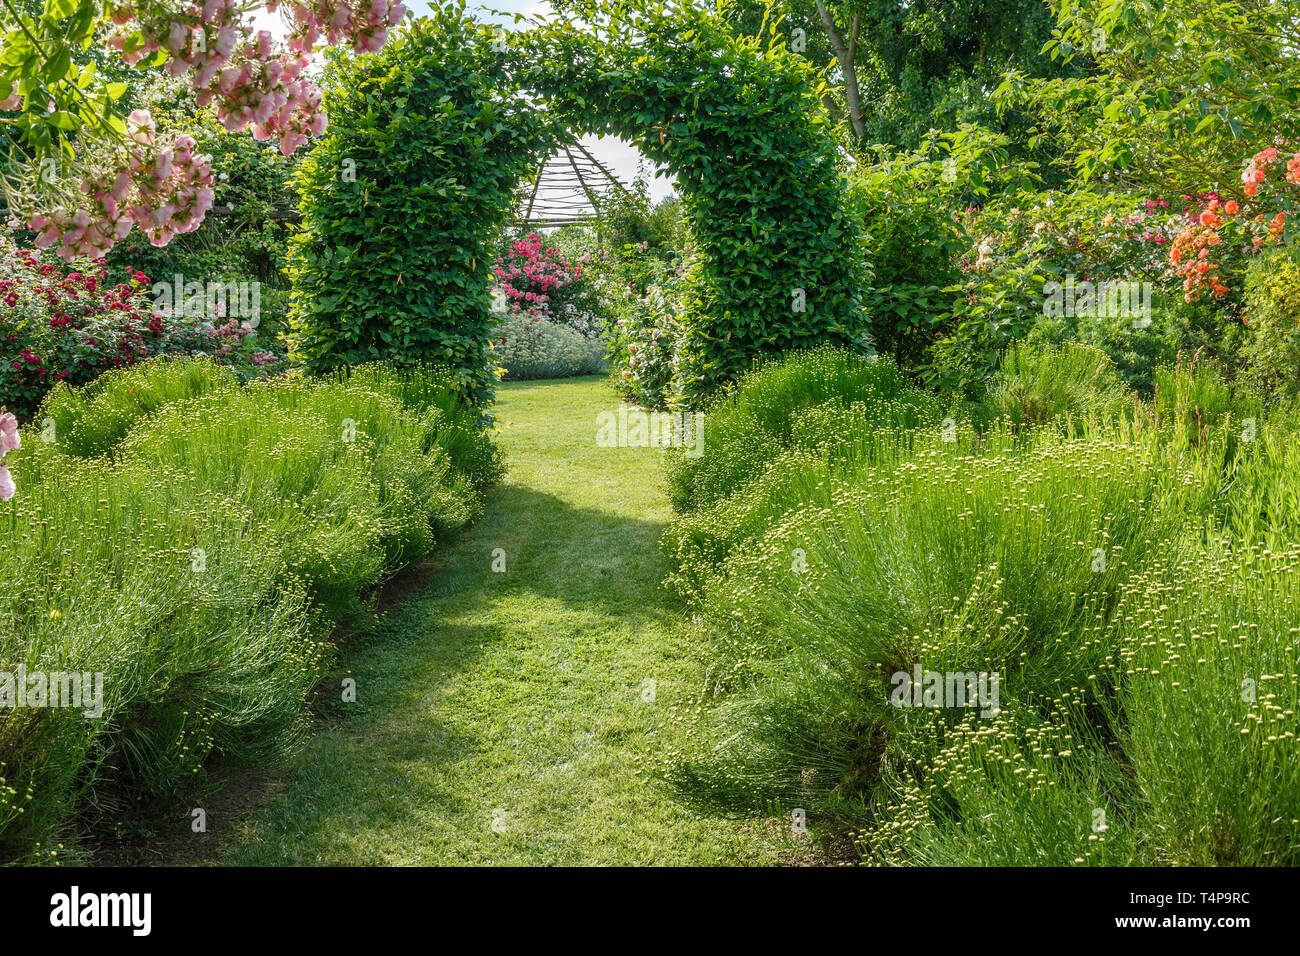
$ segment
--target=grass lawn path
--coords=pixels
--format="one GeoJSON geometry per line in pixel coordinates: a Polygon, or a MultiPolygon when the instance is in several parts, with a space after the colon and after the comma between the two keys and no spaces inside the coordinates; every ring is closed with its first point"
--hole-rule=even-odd
{"type": "Polygon", "coordinates": [[[238,828],[220,856],[224,862],[248,864],[712,864],[775,862],[781,848],[766,826],[708,816],[676,803],[670,790],[648,776],[686,731],[673,715],[695,705],[703,671],[702,655],[672,598],[658,586],[665,572],[657,541],[670,514],[655,450],[596,447],[596,414],[617,408],[616,394],[599,378],[503,385],[498,392],[499,440],[509,476],[488,498],[485,517],[437,553],[438,567],[343,651],[340,667],[356,680],[358,701],[335,706],[292,766],[278,797],[238,828]],[[504,549],[506,573],[492,572],[493,551],[504,549]]]}

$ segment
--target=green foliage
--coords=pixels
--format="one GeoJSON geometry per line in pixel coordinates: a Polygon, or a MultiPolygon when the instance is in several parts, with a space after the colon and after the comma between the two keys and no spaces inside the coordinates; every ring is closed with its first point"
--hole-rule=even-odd
{"type": "Polygon", "coordinates": [[[1155,370],[1160,365],[1172,363],[1175,359],[1182,341],[1177,331],[1175,310],[1159,306],[1154,307],[1150,326],[1135,326],[1130,316],[1110,316],[1080,319],[1075,316],[1040,317],[1023,341],[1026,346],[1062,346],[1072,342],[1085,343],[1104,352],[1127,387],[1149,399],[1153,391],[1155,370]]]}
{"type": "MultiPolygon", "coordinates": [[[[877,464],[869,460],[805,500],[786,500],[787,514],[757,541],[737,551],[706,586],[703,604],[725,660],[735,658],[741,669],[726,680],[739,691],[721,716],[727,728],[752,728],[700,765],[688,768],[687,779],[718,797],[751,788],[753,800],[788,800],[798,792],[801,765],[816,769],[811,797],[821,813],[853,814],[855,803],[869,799],[887,747],[910,766],[919,755],[909,747],[909,712],[890,707],[891,676],[919,662],[929,670],[1004,674],[1001,707],[1016,710],[1009,697],[1033,707],[1034,696],[1055,691],[1054,677],[1082,680],[1098,662],[1086,653],[1061,661],[1049,632],[1106,601],[1122,569],[1096,575],[1091,566],[1093,547],[1113,547],[1129,561],[1139,561],[1154,538],[1143,505],[1152,495],[1153,462],[1140,460],[1119,443],[1072,444],[1046,436],[1034,454],[1019,454],[1007,428],[986,435],[976,460],[968,427],[949,442],[934,428],[914,433],[877,464]],[[824,740],[822,752],[810,765],[807,741],[824,740]]],[[[950,725],[960,714],[942,714],[950,725]]]]}
{"type": "Polygon", "coordinates": [[[55,391],[38,417],[57,422],[50,442],[34,427],[5,462],[22,470],[22,493],[0,511],[8,545],[0,552],[0,670],[101,672],[104,712],[90,720],[77,708],[21,708],[0,710],[0,861],[34,859],[38,842],[48,863],[54,842],[70,838],[75,816],[86,822],[126,802],[185,789],[213,755],[262,762],[291,750],[306,727],[307,699],[332,662],[331,632],[383,578],[430,553],[439,537],[471,520],[480,508],[476,491],[493,474],[494,456],[472,410],[457,398],[452,378],[362,366],[351,380],[287,380],[238,386],[209,362],[153,361],[103,377],[87,388],[55,391]]]}
{"type": "MultiPolygon", "coordinates": [[[[0,12],[0,90],[6,99],[12,90],[24,95],[24,109],[0,113],[0,127],[9,149],[0,168],[9,187],[11,180],[20,178],[18,166],[22,159],[32,163],[48,157],[63,165],[74,158],[74,142],[123,135],[125,127],[121,102],[128,91],[129,69],[101,43],[109,23],[109,9],[89,0],[47,0],[35,3],[5,4],[0,12]]],[[[144,59],[145,66],[160,64],[165,56],[158,52],[144,59]]]]}
{"type": "Polygon", "coordinates": [[[1041,292],[1049,275],[1041,258],[1034,256],[1026,259],[1008,258],[995,259],[985,267],[975,264],[960,283],[949,288],[955,294],[950,332],[935,343],[930,362],[923,374],[927,382],[943,392],[979,398],[1009,347],[1026,335],[1042,315],[1041,292]]]}
{"type": "Polygon", "coordinates": [[[987,94],[1005,69],[1016,67],[1035,77],[1055,76],[1074,67],[1053,62],[1041,50],[1055,20],[1044,0],[919,0],[907,3],[883,0],[741,0],[737,28],[756,36],[766,18],[778,13],[791,46],[826,74],[831,89],[822,100],[830,115],[845,126],[846,140],[855,152],[872,143],[907,149],[935,129],[951,130],[972,122],[1011,135],[1014,153],[1023,158],[1032,154],[1026,142],[1028,118],[1015,111],[1000,112],[987,94]],[[850,58],[860,97],[860,137],[850,114],[847,85],[843,79],[844,58],[850,58]],[[825,10],[845,48],[837,52],[820,10],[825,10]]]}
{"type": "Polygon", "coordinates": [[[603,300],[617,302],[607,336],[613,367],[619,372],[615,384],[629,401],[652,408],[662,404],[664,395],[672,394],[684,329],[685,303],[690,294],[687,262],[683,261],[671,268],[656,256],[629,251],[610,272],[611,276],[602,284],[603,300]],[[639,293],[637,283],[646,273],[659,275],[639,293]]]}
{"type": "Polygon", "coordinates": [[[484,427],[491,419],[463,400],[457,376],[448,370],[436,367],[376,362],[339,369],[334,375],[340,383],[373,391],[394,397],[411,413],[419,417],[424,430],[423,450],[428,455],[436,446],[446,452],[454,470],[464,475],[475,490],[482,490],[500,480],[505,471],[501,456],[484,427]]]}
{"type": "Polygon", "coordinates": [[[762,39],[733,36],[725,13],[686,6],[644,10],[586,0],[562,5],[561,14],[585,19],[592,28],[575,32],[566,20],[521,35],[517,44],[526,84],[546,98],[547,106],[577,130],[626,138],[676,176],[691,238],[700,255],[689,270],[672,393],[661,397],[659,403],[679,397],[693,404],[730,380],[756,357],[823,343],[863,345],[867,330],[861,302],[863,272],[857,249],[857,225],[844,211],[844,184],[836,168],[833,135],[816,101],[814,74],[805,61],[786,50],[786,37],[772,28],[762,39]]]}
{"type": "Polygon", "coordinates": [[[605,348],[599,340],[590,339],[560,323],[543,318],[536,318],[521,314],[497,315],[498,323],[494,328],[494,350],[496,360],[505,371],[504,380],[519,380],[557,378],[599,373],[605,368],[605,348]]]}
{"type": "Polygon", "coordinates": [[[1194,195],[1212,187],[1228,197],[1244,198],[1239,177],[1244,143],[1296,142],[1300,132],[1295,106],[1300,99],[1300,73],[1293,53],[1300,31],[1293,4],[1282,2],[1243,3],[1238,0],[1205,0],[1192,6],[1167,0],[1051,0],[1059,22],[1045,50],[1054,60],[1075,62],[1078,74],[1046,81],[1013,69],[1006,74],[998,94],[1003,107],[1028,107],[1045,117],[1036,134],[1052,139],[1086,180],[1107,175],[1144,185],[1168,196],[1194,195]]]}
{"type": "Polygon", "coordinates": [[[404,364],[433,363],[454,369],[474,402],[488,400],[493,380],[488,352],[491,325],[489,288],[495,242],[516,183],[532,166],[550,134],[540,115],[518,93],[507,68],[506,54],[495,52],[492,34],[463,17],[460,5],[435,8],[430,18],[408,21],[381,52],[339,62],[324,95],[331,126],[299,168],[302,222],[290,250],[292,349],[312,372],[384,358],[404,364]]]}
{"type": "Polygon", "coordinates": [[[1265,391],[1293,397],[1300,394],[1300,263],[1295,252],[1288,250],[1267,254],[1252,262],[1246,274],[1248,329],[1244,352],[1248,378],[1265,391]]]}
{"type": "Polygon", "coordinates": [[[1004,262],[983,274],[964,275],[972,266],[962,261],[979,242],[971,206],[1033,183],[1034,165],[1010,161],[1006,137],[979,127],[967,126],[950,133],[930,132],[915,149],[903,152],[879,147],[879,160],[854,170],[852,204],[864,224],[864,250],[873,282],[868,297],[876,345],[893,355],[905,368],[923,374],[931,383],[950,391],[962,390],[992,370],[1007,340],[1022,332],[1024,313],[1034,293],[1019,269],[1037,262],[1004,262]],[[937,358],[933,353],[937,340],[942,347],[937,358]]]}
{"type": "Polygon", "coordinates": [[[642,175],[637,178],[628,194],[612,189],[599,205],[599,227],[603,243],[612,250],[619,261],[626,264],[625,278],[643,293],[658,276],[655,268],[636,268],[639,263],[654,264],[675,262],[689,243],[686,218],[679,197],[670,196],[657,203],[650,202],[647,179],[642,175]]]}
{"type": "Polygon", "coordinates": [[[1039,51],[1049,37],[1053,18],[1044,0],[930,0],[915,4],[870,0],[859,5],[864,21],[859,37],[857,60],[862,63],[860,80],[866,105],[867,141],[905,145],[918,141],[931,129],[951,129],[972,122],[1017,134],[1025,118],[997,112],[986,93],[1007,68],[1018,68],[1035,77],[1056,75],[1062,69],[1039,51]]]}
{"type": "Polygon", "coordinates": [[[1078,339],[1105,349],[1129,384],[1149,396],[1156,364],[1172,360],[1180,349],[1192,351],[1206,344],[1230,354],[1234,323],[1197,305],[1172,300],[1162,286],[1168,275],[1168,240],[1183,220],[1170,218],[1168,201],[1138,201],[1131,195],[1080,188],[1070,191],[1036,189],[1033,171],[1026,168],[1017,184],[1008,169],[1000,172],[1007,187],[991,192],[985,204],[959,213],[949,202],[956,228],[968,244],[953,264],[959,278],[942,291],[951,297],[951,311],[935,325],[929,354],[919,373],[932,386],[977,397],[983,393],[1007,348],[1019,342],[1059,344],[1078,339]],[[1094,295],[1106,283],[1121,283],[1126,296],[1116,309],[1094,295]]]}

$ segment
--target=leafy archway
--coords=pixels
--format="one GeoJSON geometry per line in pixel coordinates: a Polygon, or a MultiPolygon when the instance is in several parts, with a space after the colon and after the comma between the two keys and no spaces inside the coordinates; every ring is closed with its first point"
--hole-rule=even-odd
{"type": "Polygon", "coordinates": [[[674,172],[697,253],[687,277],[689,291],[674,350],[673,394],[695,403],[765,354],[826,342],[851,346],[868,338],[859,292],[864,286],[856,224],[846,211],[832,134],[816,97],[816,77],[773,28],[764,41],[733,35],[720,11],[671,6],[642,9],[594,0],[558,3],[561,18],[506,35],[467,23],[460,5],[435,10],[430,20],[417,21],[383,51],[350,63],[326,92],[332,127],[303,168],[303,231],[293,255],[296,346],[317,368],[375,357],[450,362],[470,376],[487,340],[489,242],[509,210],[511,182],[569,130],[621,136],[674,172]],[[338,173],[353,158],[357,181],[344,183],[338,173]]]}
{"type": "Polygon", "coordinates": [[[788,51],[788,38],[772,25],[764,40],[736,35],[727,27],[725,3],[715,11],[689,6],[613,3],[598,0],[557,2],[558,19],[518,36],[520,77],[570,129],[625,138],[675,174],[697,256],[689,276],[690,292],[676,348],[675,389],[690,403],[714,390],[761,355],[827,342],[849,346],[866,340],[867,326],[859,294],[864,284],[856,223],[846,212],[843,181],[835,165],[835,143],[816,94],[818,79],[805,60],[788,51]]]}

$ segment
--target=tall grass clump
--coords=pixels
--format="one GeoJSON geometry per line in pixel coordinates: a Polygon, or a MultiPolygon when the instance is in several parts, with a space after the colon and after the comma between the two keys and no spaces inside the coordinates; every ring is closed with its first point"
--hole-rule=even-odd
{"type": "Polygon", "coordinates": [[[1048,345],[1015,347],[1008,351],[985,396],[985,401],[997,415],[1018,426],[1078,421],[1091,418],[1103,421],[1115,420],[1133,407],[1133,401],[1110,357],[1099,348],[1080,342],[1066,342],[1058,348],[1048,345]]]}
{"type": "Polygon", "coordinates": [[[1262,413],[1262,400],[1249,387],[1240,383],[1228,383],[1211,362],[1203,361],[1199,351],[1186,361],[1180,353],[1176,363],[1159,366],[1156,371],[1153,412],[1158,421],[1169,427],[1182,429],[1191,445],[1200,444],[1212,430],[1221,430],[1228,434],[1243,427],[1249,432],[1248,419],[1258,422],[1262,413]]]}
{"type": "Polygon", "coordinates": [[[117,816],[138,798],[170,799],[214,757],[266,761],[292,750],[306,725],[308,696],[330,667],[334,626],[364,608],[364,598],[383,578],[430,553],[439,538],[474,517],[494,454],[474,412],[465,415],[440,387],[378,369],[359,369],[351,380],[285,380],[236,386],[176,388],[172,401],[138,408],[134,424],[120,432],[129,402],[107,396],[156,394],[172,382],[207,382],[202,371],[187,379],[176,363],[145,363],[93,389],[53,393],[12,462],[23,474],[22,492],[0,510],[5,547],[0,553],[0,672],[102,674],[102,701],[91,708],[27,706],[0,710],[0,860],[48,861],[54,844],[74,845],[79,831],[117,816]],[[106,453],[89,456],[90,436],[113,436],[106,453]],[[55,418],[54,441],[42,441],[38,428],[46,416],[55,418]]]}
{"type": "Polygon", "coordinates": [[[896,464],[871,465],[832,481],[825,497],[792,510],[762,537],[732,555],[706,585],[702,603],[727,666],[726,684],[743,689],[725,726],[750,728],[724,747],[720,772],[697,777],[729,791],[728,780],[744,781],[738,792],[780,801],[820,788],[828,812],[871,791],[843,787],[846,780],[870,780],[883,754],[865,742],[889,740],[907,716],[889,704],[892,675],[922,665],[925,670],[1000,673],[1003,699],[1034,701],[1056,689],[1058,679],[1079,679],[1096,667],[1098,655],[1081,652],[1081,631],[1117,597],[1120,581],[1161,542],[1168,512],[1162,483],[1155,480],[1162,462],[1153,449],[1140,456],[1118,437],[1072,440],[1045,430],[1030,448],[1007,427],[983,436],[978,453],[969,442],[944,442],[939,435],[921,439],[896,464]],[[815,756],[802,749],[807,739],[844,743],[815,756]],[[807,769],[817,770],[818,783],[809,783],[807,769]]]}

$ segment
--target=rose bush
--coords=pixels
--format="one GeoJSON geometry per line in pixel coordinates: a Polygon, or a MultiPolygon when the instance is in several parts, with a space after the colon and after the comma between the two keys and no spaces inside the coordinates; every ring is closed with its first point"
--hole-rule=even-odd
{"type": "Polygon", "coordinates": [[[563,319],[571,312],[567,307],[583,293],[583,263],[569,263],[556,247],[546,245],[537,233],[529,233],[527,237],[512,242],[504,255],[498,258],[494,272],[510,313],[524,312],[531,316],[540,318],[563,319]]]}
{"type": "Polygon", "coordinates": [[[151,296],[151,278],[138,270],[122,283],[110,283],[103,259],[68,270],[60,263],[43,259],[36,251],[19,249],[0,239],[0,403],[21,417],[29,416],[55,383],[85,384],[109,369],[132,365],[148,357],[166,352],[211,357],[231,367],[244,379],[283,369],[283,346],[257,334],[251,323],[226,316],[219,306],[212,315],[159,308],[151,296]]]}
{"type": "Polygon", "coordinates": [[[163,319],[150,313],[149,278],[141,273],[118,285],[106,284],[103,263],[70,272],[28,250],[20,250],[0,241],[0,402],[22,417],[31,414],[47,391],[59,380],[81,385],[107,369],[132,364],[163,349],[163,319]]]}

